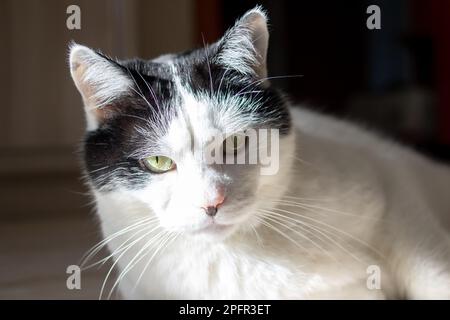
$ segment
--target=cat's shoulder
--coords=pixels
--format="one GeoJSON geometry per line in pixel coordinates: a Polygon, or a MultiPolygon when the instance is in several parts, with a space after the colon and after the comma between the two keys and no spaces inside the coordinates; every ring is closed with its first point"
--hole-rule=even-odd
{"type": "Polygon", "coordinates": [[[360,123],[349,121],[320,113],[308,108],[300,106],[291,106],[291,114],[293,127],[298,131],[300,135],[308,135],[314,138],[315,143],[322,141],[327,141],[327,145],[342,149],[363,151],[367,154],[373,154],[379,159],[386,159],[390,164],[398,163],[402,165],[408,164],[416,168],[433,170],[433,175],[443,176],[450,181],[450,168],[447,164],[441,163],[429,158],[410,147],[404,145],[360,123]]]}
{"type": "Polygon", "coordinates": [[[357,144],[366,145],[370,144],[373,148],[373,144],[379,145],[385,147],[392,147],[394,143],[383,137],[378,133],[365,126],[361,123],[357,123],[343,119],[324,114],[314,110],[310,107],[306,106],[291,106],[291,113],[293,126],[302,132],[313,136],[346,144],[359,145],[357,144]]]}

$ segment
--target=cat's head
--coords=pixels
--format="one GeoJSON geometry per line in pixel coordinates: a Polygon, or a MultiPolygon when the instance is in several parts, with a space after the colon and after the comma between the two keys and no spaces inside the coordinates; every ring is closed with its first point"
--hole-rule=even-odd
{"type": "Polygon", "coordinates": [[[150,61],[138,60],[116,61],[86,47],[74,43],[70,49],[70,65],[72,77],[83,99],[87,121],[87,131],[84,143],[84,157],[87,176],[97,199],[109,195],[111,199],[120,199],[121,220],[127,220],[127,208],[139,204],[139,216],[157,216],[161,227],[171,231],[178,231],[195,236],[224,237],[239,229],[246,230],[256,223],[257,210],[267,205],[287,185],[290,157],[293,147],[289,110],[284,99],[278,91],[272,88],[267,78],[266,60],[269,38],[265,13],[258,7],[246,13],[217,43],[202,48],[178,54],[168,54],[150,61]]]}

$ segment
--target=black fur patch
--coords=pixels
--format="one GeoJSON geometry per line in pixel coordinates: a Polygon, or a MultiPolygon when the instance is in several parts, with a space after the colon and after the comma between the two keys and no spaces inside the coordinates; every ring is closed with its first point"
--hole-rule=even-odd
{"type": "MultiPolygon", "coordinates": [[[[134,91],[128,96],[112,102],[107,108],[111,109],[112,115],[94,131],[88,132],[85,138],[84,149],[85,168],[90,180],[96,188],[104,190],[113,190],[119,186],[124,186],[128,188],[142,188],[153,175],[141,166],[139,160],[131,156],[139,145],[141,138],[135,126],[145,126],[147,121],[154,122],[164,111],[166,124],[170,123],[172,118],[176,115],[176,106],[178,98],[171,68],[167,64],[141,60],[136,59],[119,62],[111,61],[124,71],[135,83],[134,91]]],[[[282,94],[271,87],[265,87],[259,79],[247,78],[238,72],[215,63],[213,58],[219,48],[213,46],[207,49],[194,50],[174,56],[173,60],[183,85],[189,87],[194,94],[215,94],[220,90],[225,91],[229,94],[245,94],[252,99],[257,99],[261,101],[256,110],[258,116],[261,120],[261,127],[280,129],[280,136],[288,134],[291,128],[290,117],[287,104],[282,94]]],[[[149,131],[149,135],[156,134],[156,129],[154,133],[149,131]]],[[[243,110],[243,117],[247,111],[243,110]]]]}
{"type": "Polygon", "coordinates": [[[264,86],[265,82],[260,79],[244,76],[237,71],[215,63],[214,55],[217,55],[220,48],[213,46],[206,49],[199,49],[185,53],[175,61],[177,69],[179,72],[183,85],[190,88],[194,94],[216,94],[220,92],[232,95],[236,94],[243,95],[245,94],[248,98],[262,101],[258,105],[256,112],[264,126],[280,130],[280,135],[285,135],[289,133],[291,128],[291,122],[287,102],[282,93],[270,86],[264,86]]]}

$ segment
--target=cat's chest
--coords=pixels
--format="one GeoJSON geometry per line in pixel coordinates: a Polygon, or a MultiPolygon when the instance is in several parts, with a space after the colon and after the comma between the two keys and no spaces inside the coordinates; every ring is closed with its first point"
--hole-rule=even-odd
{"type": "MultiPolygon", "coordinates": [[[[328,290],[342,290],[346,287],[366,288],[367,266],[345,255],[334,255],[341,263],[311,257],[301,253],[297,247],[284,245],[260,246],[250,244],[244,245],[237,243],[226,245],[189,243],[181,241],[166,248],[155,256],[151,262],[145,259],[130,270],[121,282],[120,286],[122,294],[127,298],[146,299],[302,299],[312,296],[320,296],[328,290]]],[[[126,267],[126,258],[119,261],[122,270],[126,267]]]]}
{"type": "MultiPolygon", "coordinates": [[[[268,299],[291,298],[302,298],[304,290],[310,288],[314,281],[319,281],[319,276],[307,277],[300,269],[290,265],[286,265],[269,257],[261,257],[258,252],[253,252],[237,250],[230,250],[226,248],[213,248],[206,251],[195,249],[179,248],[170,250],[158,257],[145,273],[138,286],[135,297],[143,298],[196,299],[232,299],[238,297],[245,299],[268,299]]],[[[133,281],[137,274],[130,274],[129,280],[133,281]]]]}

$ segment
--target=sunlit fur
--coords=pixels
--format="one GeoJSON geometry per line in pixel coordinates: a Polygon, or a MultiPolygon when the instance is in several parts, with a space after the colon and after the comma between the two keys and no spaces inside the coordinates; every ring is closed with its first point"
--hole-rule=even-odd
{"type": "Polygon", "coordinates": [[[327,117],[297,106],[291,108],[291,118],[286,114],[283,100],[261,76],[266,68],[258,59],[265,56],[264,45],[251,48],[253,36],[268,38],[264,12],[258,7],[249,12],[218,42],[204,49],[181,55],[167,55],[148,62],[114,62],[83,46],[72,45],[71,64],[90,68],[92,61],[102,61],[86,75],[72,74],[85,102],[98,91],[112,114],[87,113],[89,122],[85,145],[85,170],[94,198],[105,239],[91,250],[86,257],[86,266],[113,261],[100,292],[100,298],[111,298],[118,288],[124,299],[319,299],[450,298],[450,244],[445,225],[450,225],[450,170],[415,153],[346,122],[327,117]],[[255,127],[280,127],[280,169],[276,175],[260,175],[259,165],[207,165],[195,156],[193,148],[200,148],[218,132],[232,132],[255,127]],[[177,165],[176,169],[163,174],[152,174],[139,167],[138,159],[155,154],[170,156],[177,165]],[[226,199],[214,219],[216,228],[201,207],[216,197],[220,189],[225,189],[226,199]],[[381,269],[381,288],[370,290],[367,286],[367,270],[373,264],[381,269]],[[110,255],[99,257],[100,248],[109,247],[110,255]],[[127,100],[114,94],[128,89],[127,100]],[[84,79],[94,79],[97,71],[100,78],[85,84],[84,79]],[[112,83],[110,92],[104,85],[109,78],[112,83]]]}

